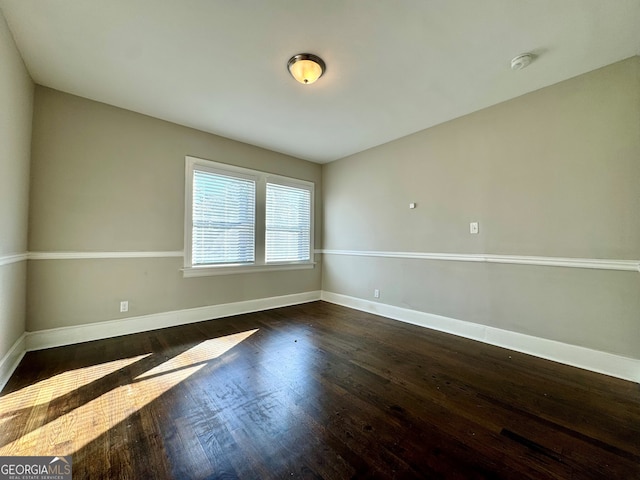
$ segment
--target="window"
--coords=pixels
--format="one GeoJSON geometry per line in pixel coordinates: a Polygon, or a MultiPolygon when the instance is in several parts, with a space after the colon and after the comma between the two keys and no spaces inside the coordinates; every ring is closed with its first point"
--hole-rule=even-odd
{"type": "Polygon", "coordinates": [[[190,157],[186,157],[185,257],[184,274],[188,276],[210,275],[250,271],[301,268],[313,268],[313,183],[190,157]]]}
{"type": "Polygon", "coordinates": [[[311,191],[306,188],[270,183],[266,184],[266,262],[310,261],[311,212],[311,191]]]}
{"type": "Polygon", "coordinates": [[[255,259],[255,180],[208,171],[194,170],[193,175],[192,250],[192,265],[200,265],[253,263],[255,259]]]}

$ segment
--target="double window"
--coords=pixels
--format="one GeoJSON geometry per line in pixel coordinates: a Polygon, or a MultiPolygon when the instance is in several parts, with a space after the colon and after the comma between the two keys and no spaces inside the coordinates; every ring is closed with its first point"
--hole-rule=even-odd
{"type": "Polygon", "coordinates": [[[186,156],[185,276],[195,276],[248,271],[312,267],[313,235],[313,183],[186,156]]]}

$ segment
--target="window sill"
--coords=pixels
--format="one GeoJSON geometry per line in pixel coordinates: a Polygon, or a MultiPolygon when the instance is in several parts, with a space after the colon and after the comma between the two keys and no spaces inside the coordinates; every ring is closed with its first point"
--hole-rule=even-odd
{"type": "Polygon", "coordinates": [[[186,267],[182,269],[184,278],[224,275],[252,273],[278,271],[312,269],[315,267],[315,262],[306,262],[302,263],[289,263],[261,265],[218,266],[186,267]]]}

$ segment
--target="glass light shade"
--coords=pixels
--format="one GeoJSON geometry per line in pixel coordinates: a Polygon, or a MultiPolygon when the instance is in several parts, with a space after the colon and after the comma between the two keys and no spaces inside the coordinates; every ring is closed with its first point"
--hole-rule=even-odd
{"type": "Polygon", "coordinates": [[[317,56],[310,54],[300,54],[291,58],[288,63],[288,68],[292,76],[299,82],[303,84],[311,84],[318,80],[324,73],[325,65],[323,61],[317,56]]]}

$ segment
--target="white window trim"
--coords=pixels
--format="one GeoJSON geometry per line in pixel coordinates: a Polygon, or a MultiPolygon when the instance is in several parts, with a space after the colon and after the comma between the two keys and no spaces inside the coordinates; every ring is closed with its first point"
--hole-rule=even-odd
{"type": "Polygon", "coordinates": [[[185,208],[184,231],[184,265],[182,270],[184,277],[193,277],[262,272],[284,270],[297,270],[314,268],[316,262],[314,256],[315,195],[315,186],[313,182],[306,181],[237,166],[212,161],[190,156],[185,156],[185,208]],[[231,264],[196,266],[192,265],[192,244],[193,172],[194,168],[220,174],[231,174],[254,179],[256,183],[255,242],[255,262],[250,264],[229,265],[231,264]],[[310,257],[309,261],[297,262],[265,263],[265,218],[266,186],[267,182],[308,189],[311,193],[311,203],[310,257]]]}

